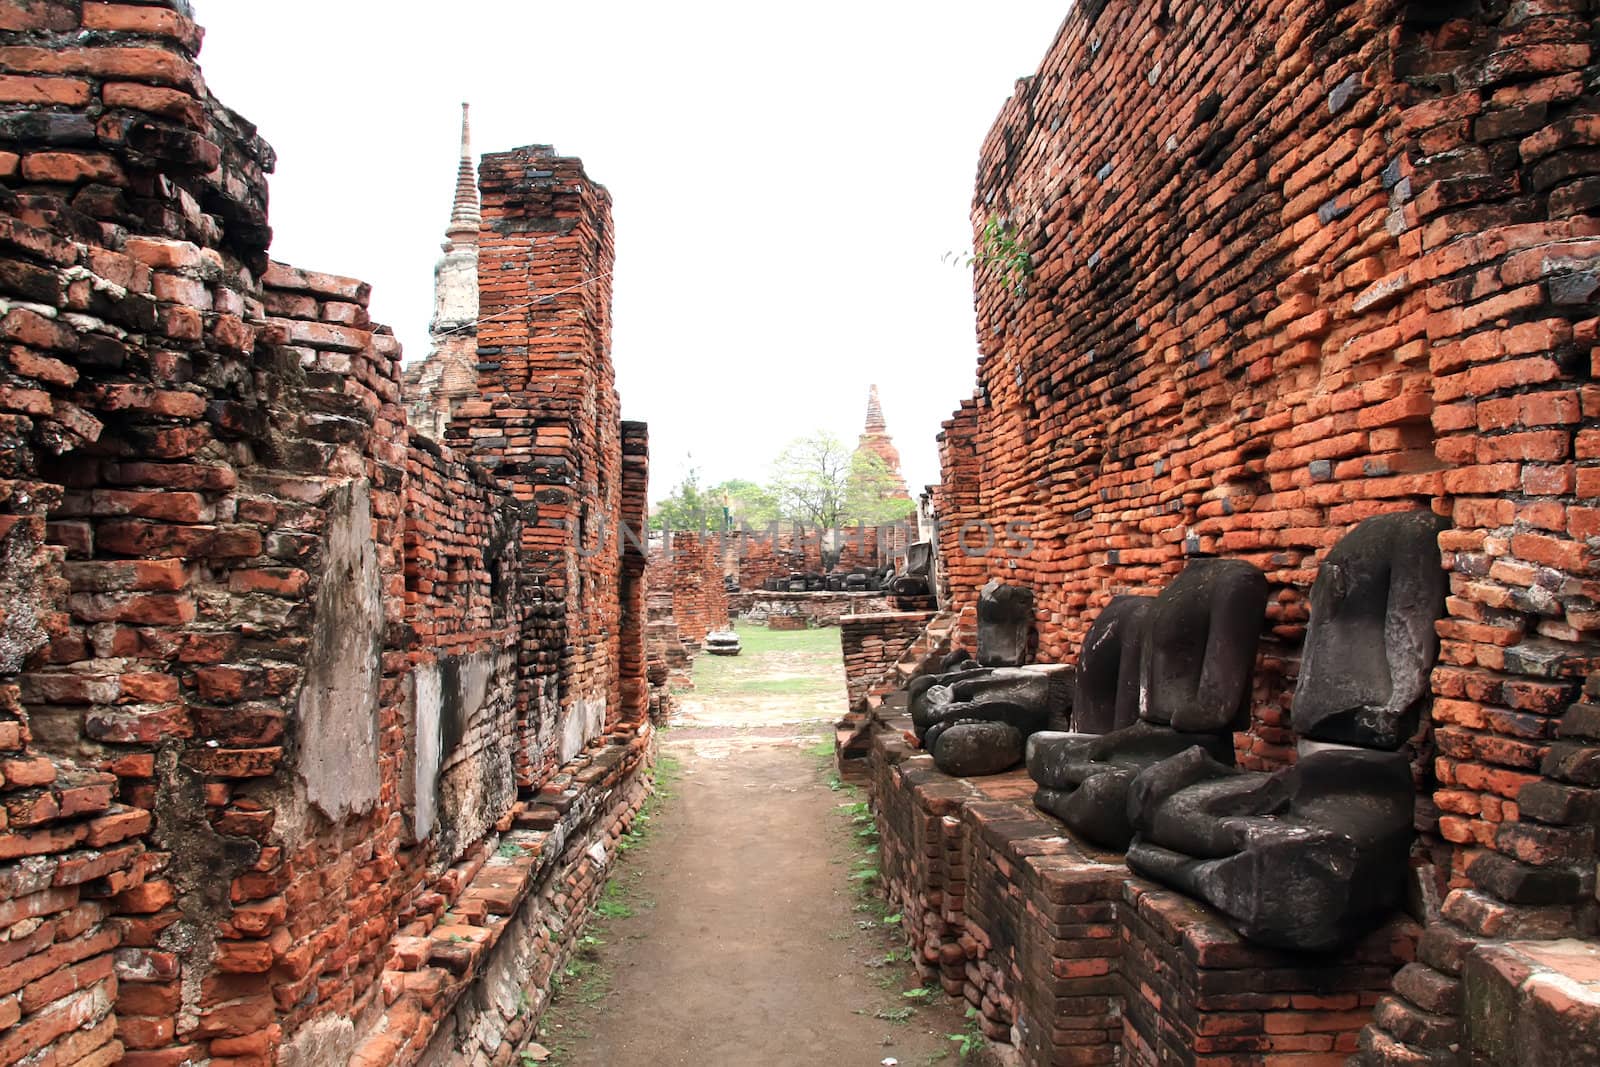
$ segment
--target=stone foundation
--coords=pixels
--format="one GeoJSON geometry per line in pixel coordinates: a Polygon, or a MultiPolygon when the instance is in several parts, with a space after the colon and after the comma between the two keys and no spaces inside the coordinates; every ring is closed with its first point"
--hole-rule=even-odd
{"type": "Polygon", "coordinates": [[[747,591],[727,595],[730,615],[757,623],[765,623],[770,615],[787,614],[804,616],[815,626],[838,626],[842,618],[849,615],[879,613],[890,610],[890,602],[886,594],[878,593],[813,592],[803,593],[756,591],[747,591]]]}

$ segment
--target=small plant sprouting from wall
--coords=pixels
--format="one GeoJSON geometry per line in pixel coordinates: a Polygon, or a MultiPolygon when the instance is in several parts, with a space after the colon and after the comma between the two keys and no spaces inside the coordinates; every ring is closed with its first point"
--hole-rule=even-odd
{"type": "Polygon", "coordinates": [[[948,253],[943,257],[946,261],[969,267],[987,267],[994,270],[1013,294],[1021,295],[1026,292],[1033,267],[1031,256],[1017,230],[999,214],[990,214],[980,234],[977,249],[970,254],[948,253]]]}

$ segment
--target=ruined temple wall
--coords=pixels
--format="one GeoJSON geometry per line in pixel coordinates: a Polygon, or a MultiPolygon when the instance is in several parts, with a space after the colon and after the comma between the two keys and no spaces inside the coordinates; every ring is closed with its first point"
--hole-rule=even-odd
{"type": "Polygon", "coordinates": [[[683,640],[698,648],[709,632],[725,628],[729,625],[727,595],[723,584],[719,542],[715,536],[679,532],[672,536],[672,548],[669,559],[672,577],[673,613],[683,640]]]}
{"type": "Polygon", "coordinates": [[[613,722],[638,724],[646,721],[651,698],[645,631],[648,614],[646,573],[649,457],[648,452],[648,427],[643,422],[622,422],[621,550],[623,554],[619,594],[619,612],[620,654],[618,664],[621,699],[613,714],[613,722]]]}
{"type": "Polygon", "coordinates": [[[742,591],[760,590],[770,578],[786,578],[793,573],[843,574],[855,569],[875,570],[892,562],[915,537],[909,523],[875,526],[858,525],[841,529],[838,535],[839,558],[831,568],[823,566],[823,536],[815,529],[790,525],[760,530],[736,531],[726,534],[727,550],[733,559],[730,573],[738,579],[742,591]]]}
{"type": "Polygon", "coordinates": [[[434,863],[458,860],[466,847],[483,837],[517,799],[517,769],[527,761],[526,736],[519,729],[517,642],[522,629],[520,530],[523,513],[485,469],[463,461],[415,431],[408,448],[404,534],[405,614],[409,664],[404,721],[407,742],[398,768],[400,793],[413,838],[432,841],[434,863]]]}
{"type": "MultiPolygon", "coordinates": [[[[0,64],[7,90],[0,107],[0,283],[7,353],[0,371],[6,592],[0,662],[7,812],[0,848],[7,943],[0,1048],[7,1062],[34,1053],[66,1062],[137,1062],[138,1049],[173,1044],[181,1007],[185,1040],[197,1048],[257,1031],[275,1013],[265,974],[275,953],[259,936],[277,925],[269,893],[236,897],[238,925],[219,929],[232,881],[281,866],[260,844],[273,813],[256,798],[288,784],[282,696],[302,678],[292,645],[306,633],[283,619],[306,588],[296,552],[317,540],[321,511],[286,499],[294,478],[243,480],[239,471],[274,425],[286,450],[317,447],[292,398],[260,396],[253,376],[263,313],[265,145],[206,96],[193,57],[199,34],[181,14],[158,7],[38,4],[0,10],[0,64]],[[293,536],[268,539],[278,513],[303,520],[293,536]]],[[[262,368],[278,365],[279,342],[263,340],[262,368]]],[[[346,477],[372,483],[359,459],[346,477]]]]}
{"type": "MultiPolygon", "coordinates": [[[[1424,5],[1389,2],[1146,6],[1109,0],[1075,7],[1036,75],[1022,83],[985,143],[974,200],[980,385],[943,432],[944,482],[936,496],[948,589],[970,635],[978,586],[991,577],[1031,585],[1037,594],[1042,660],[1070,661],[1095,614],[1116,593],[1157,591],[1197,552],[1245,558],[1266,571],[1273,590],[1241,764],[1272,769],[1294,758],[1288,716],[1311,583],[1321,555],[1360,519],[1382,511],[1427,506],[1453,520],[1439,547],[1452,581],[1431,710],[1433,759],[1418,760],[1419,826],[1439,843],[1440,891],[1454,889],[1423,940],[1423,959],[1449,985],[1459,973],[1461,946],[1492,930],[1592,930],[1583,901],[1593,845],[1573,824],[1574,766],[1595,728],[1568,723],[1573,749],[1552,742],[1596,656],[1596,326],[1595,107],[1583,88],[1596,28],[1590,5],[1424,5]],[[960,550],[961,528],[1000,530],[1021,523],[985,557],[960,550]]],[[[1397,995],[1381,1007],[1369,1047],[1391,1050],[1398,1032],[1446,1044],[1451,1027],[1418,1024],[1420,1005],[1397,995]]],[[[1449,1019],[1447,996],[1427,1009],[1449,1019]]]]}
{"type": "Polygon", "coordinates": [[[932,612],[875,612],[843,615],[839,619],[842,657],[846,679],[848,707],[852,710],[864,710],[868,697],[880,697],[896,688],[899,679],[890,670],[912,647],[935,616],[932,612]]]}
{"type": "Polygon", "coordinates": [[[690,648],[686,645],[677,620],[673,591],[675,574],[662,537],[648,542],[645,577],[646,619],[644,636],[647,660],[647,672],[652,688],[652,721],[662,722],[671,710],[670,691],[672,687],[689,685],[693,660],[690,648]]]}
{"type": "Polygon", "coordinates": [[[558,156],[546,145],[486,155],[479,166],[483,224],[479,239],[478,397],[459,406],[446,438],[481,462],[522,502],[533,506],[522,536],[526,577],[543,601],[546,616],[524,637],[523,663],[553,668],[560,685],[554,693],[528,673],[524,702],[535,747],[531,778],[545,777],[599,734],[621,704],[621,585],[623,458],[622,433],[610,351],[610,273],[614,255],[609,193],[586,176],[579,160],[558,156]]]}
{"type": "MultiPolygon", "coordinates": [[[[1044,659],[1069,660],[1097,610],[1117,592],[1158,590],[1193,552],[1239,556],[1263,567],[1275,587],[1245,762],[1270,767],[1288,759],[1287,698],[1317,558],[1359,519],[1386,509],[1433,506],[1457,519],[1444,547],[1477,555],[1490,528],[1523,540],[1526,567],[1553,567],[1581,583],[1589,568],[1573,460],[1582,458],[1588,326],[1581,306],[1560,301],[1596,224],[1555,188],[1557,132],[1529,137],[1576,84],[1564,72],[1587,45],[1554,43],[1532,54],[1547,67],[1514,74],[1484,65],[1496,39],[1563,42],[1581,34],[1587,19],[1563,15],[1460,30],[1462,50],[1437,59],[1436,30],[1405,23],[1402,4],[1170,7],[1170,15],[1112,2],[1070,16],[1040,71],[1005,108],[984,149],[974,226],[1001,218],[1030,251],[1031,273],[1007,279],[998,265],[979,267],[980,391],[945,429],[946,486],[940,500],[952,597],[969,620],[979,584],[995,575],[1036,587],[1044,659]],[[1032,547],[1004,535],[987,558],[966,555],[953,543],[965,523],[1022,523],[1032,547]],[[1429,98],[1455,62],[1476,72],[1459,115],[1429,98]]],[[[1446,662],[1478,657],[1472,647],[1581,634],[1560,607],[1474,639],[1458,625],[1446,627],[1446,662]]],[[[1460,623],[1476,623],[1489,604],[1476,600],[1460,623]]]]}
{"type": "MultiPolygon", "coordinates": [[[[464,456],[411,437],[402,408],[399,344],[368,317],[364,283],[268,262],[264,183],[273,155],[249,125],[207,96],[195,60],[200,35],[181,4],[41,4],[0,6],[0,332],[7,343],[0,364],[0,515],[5,603],[0,610],[0,927],[7,936],[0,992],[0,1059],[38,1053],[62,1062],[152,1064],[190,1059],[343,1062],[373,1022],[413,1059],[441,1021],[417,1010],[414,995],[445,1011],[477,973],[459,944],[495,944],[471,892],[490,897],[500,833],[549,822],[515,791],[551,775],[547,738],[567,666],[581,691],[612,690],[600,704],[621,708],[619,560],[600,554],[571,565],[580,580],[549,591],[524,573],[522,502],[464,456]],[[410,975],[403,937],[420,938],[433,965],[410,975]],[[583,638],[563,661],[569,598],[583,638]],[[462,911],[430,942],[448,907],[462,911]]],[[[616,788],[631,798],[604,819],[573,826],[566,843],[583,848],[608,837],[636,800],[649,741],[639,736],[565,767],[584,818],[607,802],[584,791],[616,788]]],[[[620,505],[621,434],[606,365],[597,399],[571,427],[596,443],[571,452],[595,476],[593,499],[620,505]]],[[[558,897],[588,876],[557,865],[547,892],[558,897]]]]}
{"type": "Polygon", "coordinates": [[[729,597],[724,588],[721,539],[713,535],[679,532],[670,535],[670,548],[662,536],[649,543],[646,579],[649,602],[649,625],[646,640],[661,679],[656,685],[664,690],[669,676],[674,684],[689,685],[693,661],[709,632],[730,626],[729,597]]]}
{"type": "Polygon", "coordinates": [[[1186,553],[1218,553],[1246,559],[1267,571],[1275,592],[1247,763],[1270,767],[1288,759],[1283,656],[1298,645],[1315,558],[1357,520],[1385,509],[1426,506],[1443,491],[1442,466],[1431,453],[1431,382],[1416,317],[1395,296],[1365,293],[1405,260],[1388,228],[1399,123],[1389,41],[1363,5],[1240,5],[1222,12],[1190,3],[1159,10],[1107,2],[1070,16],[1039,71],[1005,107],[984,148],[973,212],[976,231],[996,220],[1031,257],[1027,277],[995,260],[977,268],[981,389],[945,430],[950,487],[940,502],[953,604],[970,620],[978,586],[993,575],[1036,587],[1043,660],[1070,660],[1098,609],[1119,592],[1155,592],[1181,568],[1186,553]]]}
{"type": "Polygon", "coordinates": [[[731,573],[737,580],[740,590],[761,589],[768,580],[798,572],[805,573],[809,568],[805,552],[798,546],[793,530],[770,537],[766,531],[736,531],[730,534],[731,573]]]}

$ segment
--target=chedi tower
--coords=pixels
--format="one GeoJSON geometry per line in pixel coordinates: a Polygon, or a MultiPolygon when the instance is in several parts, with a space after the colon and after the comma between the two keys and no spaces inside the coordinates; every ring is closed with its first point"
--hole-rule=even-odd
{"type": "Polygon", "coordinates": [[[870,453],[880,459],[889,476],[880,494],[883,500],[905,501],[907,515],[911,513],[913,506],[900,466],[900,456],[888,432],[879,397],[878,389],[875,384],[869,387],[869,397],[865,426],[858,440],[856,454],[870,453]]]}
{"type": "Polygon", "coordinates": [[[435,304],[430,326],[430,349],[427,358],[405,370],[405,400],[412,425],[429,438],[440,441],[457,405],[477,391],[478,241],[480,212],[474,160],[470,146],[469,105],[463,102],[460,157],[453,204],[442,253],[435,267],[435,304]]]}

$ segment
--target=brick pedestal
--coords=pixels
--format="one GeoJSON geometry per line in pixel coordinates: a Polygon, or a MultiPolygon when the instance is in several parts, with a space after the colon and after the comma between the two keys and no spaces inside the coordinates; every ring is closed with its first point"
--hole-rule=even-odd
{"type": "Polygon", "coordinates": [[[1213,909],[1131,875],[1120,854],[1098,851],[1074,839],[1062,824],[1032,807],[1033,784],[1022,769],[991,777],[958,779],[943,774],[907,740],[908,718],[890,715],[873,740],[870,783],[878,818],[884,885],[902,920],[924,980],[977,1007],[986,1036],[1012,1045],[1028,1065],[1209,1065],[1288,1064],[1306,1067],[1340,1064],[1357,1049],[1360,1034],[1399,969],[1414,958],[1418,925],[1401,915],[1354,946],[1335,954],[1281,952],[1246,943],[1213,909]]]}
{"type": "Polygon", "coordinates": [[[1420,928],[1410,920],[1399,916],[1352,947],[1328,955],[1275,951],[1244,942],[1215,911],[1176,893],[1130,878],[1123,884],[1119,923],[1122,942],[1121,981],[1124,1009],[1123,1062],[1131,1065],[1280,1064],[1296,1067],[1336,1067],[1356,1051],[1360,1032],[1398,969],[1413,958],[1420,928]]]}

